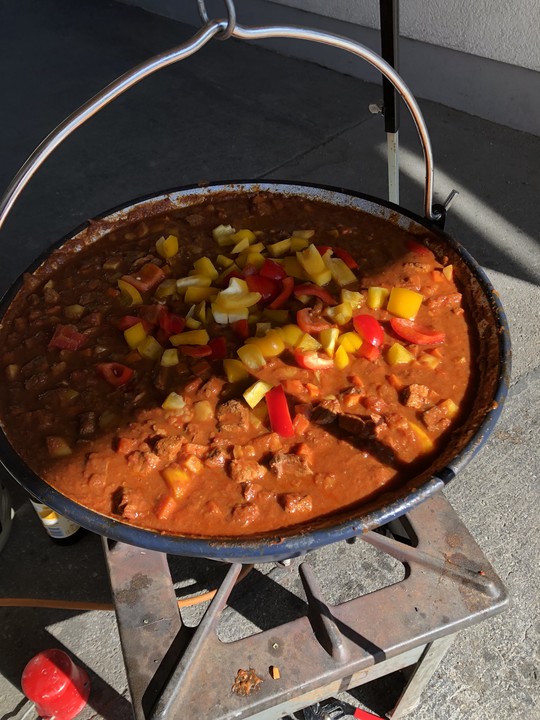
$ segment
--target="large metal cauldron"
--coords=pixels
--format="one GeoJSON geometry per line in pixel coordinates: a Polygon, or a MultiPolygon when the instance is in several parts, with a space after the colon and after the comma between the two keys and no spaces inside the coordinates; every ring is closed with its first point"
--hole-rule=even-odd
{"type": "MultiPolygon", "coordinates": [[[[362,57],[376,67],[393,83],[412,113],[422,142],[426,169],[425,218],[421,218],[398,206],[364,195],[337,189],[302,184],[245,182],[185,188],[143,199],[107,213],[58,244],[74,245],[96,241],[116,225],[146,215],[161,213],[169,207],[180,207],[206,201],[215,194],[248,192],[256,190],[313,198],[337,205],[352,206],[400,226],[412,234],[428,238],[428,243],[440,256],[447,255],[456,266],[466,306],[477,334],[476,343],[478,352],[476,386],[471,411],[461,427],[455,431],[446,447],[427,470],[395,491],[382,494],[368,503],[307,525],[289,529],[276,537],[269,536],[225,541],[166,535],[132,526],[89,510],[68,499],[33,473],[14,451],[4,434],[0,431],[0,458],[3,465],[24,488],[57,511],[97,534],[135,545],[172,554],[245,562],[275,561],[300,555],[323,545],[354,536],[395,519],[443,488],[476,453],[488,438],[498,418],[508,389],[510,368],[510,345],[507,323],[497,296],[485,274],[463,247],[436,226],[437,215],[432,206],[433,167],[429,137],[418,105],[401,79],[382,59],[360,44],[330,34],[295,28],[244,28],[227,21],[209,21],[190,42],[141,65],[120,78],[67,119],[36,150],[19,172],[0,203],[0,227],[29,179],[58,144],[88,118],[138,81],[158,69],[190,55],[219,33],[246,39],[275,36],[301,38],[336,46],[362,57]]],[[[0,303],[0,313],[2,317],[22,282],[19,278],[0,303]]],[[[30,270],[36,269],[42,261],[41,257],[30,270]]]]}

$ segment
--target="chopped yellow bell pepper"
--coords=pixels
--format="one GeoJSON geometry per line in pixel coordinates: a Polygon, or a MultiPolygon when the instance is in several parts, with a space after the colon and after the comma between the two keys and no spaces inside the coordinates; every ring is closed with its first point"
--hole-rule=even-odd
{"type": "Polygon", "coordinates": [[[301,237],[295,237],[293,233],[293,237],[291,239],[291,251],[296,252],[300,251],[308,247],[309,243],[309,239],[305,239],[301,237]]]}
{"type": "Polygon", "coordinates": [[[344,347],[341,344],[335,352],[334,360],[336,367],[341,370],[345,368],[350,363],[350,359],[344,347]]]}
{"type": "Polygon", "coordinates": [[[245,365],[241,361],[231,358],[223,359],[223,367],[229,383],[234,383],[249,378],[250,376],[246,369],[245,365]]]}
{"type": "Polygon", "coordinates": [[[174,295],[177,291],[176,279],[171,278],[167,278],[157,287],[155,292],[155,296],[160,299],[174,295]]]}
{"type": "Polygon", "coordinates": [[[214,239],[218,244],[220,246],[233,245],[237,241],[231,237],[235,234],[235,230],[232,226],[228,225],[220,225],[212,230],[212,234],[214,239]]]}
{"type": "Polygon", "coordinates": [[[186,319],[186,327],[191,330],[195,330],[200,328],[202,323],[201,322],[201,321],[196,319],[196,318],[192,316],[187,318],[186,319]]]}
{"type": "Polygon", "coordinates": [[[329,317],[332,321],[341,326],[347,324],[351,320],[352,316],[352,307],[348,302],[344,302],[340,304],[332,307],[326,308],[325,315],[329,317]]]}
{"type": "Polygon", "coordinates": [[[248,239],[244,238],[237,242],[231,250],[230,249],[231,254],[238,254],[244,251],[248,248],[250,244],[248,239]]]}
{"type": "Polygon", "coordinates": [[[453,265],[451,264],[444,267],[443,266],[442,272],[445,277],[448,281],[452,281],[453,277],[453,265]]]}
{"type": "Polygon", "coordinates": [[[217,294],[216,301],[217,305],[227,312],[233,310],[247,308],[251,307],[261,300],[261,294],[256,292],[250,292],[246,282],[238,278],[231,278],[228,287],[217,294]]]}
{"type": "Polygon", "coordinates": [[[171,392],[164,401],[161,406],[164,410],[183,410],[186,405],[184,398],[180,395],[175,392],[171,392]]]}
{"type": "Polygon", "coordinates": [[[308,230],[297,230],[293,231],[292,236],[294,238],[300,238],[304,240],[310,240],[313,236],[315,234],[315,230],[311,229],[306,229],[308,230]]]}
{"type": "Polygon", "coordinates": [[[157,340],[153,336],[149,335],[137,346],[137,350],[142,357],[152,360],[156,360],[161,358],[163,352],[163,348],[157,340]]]}
{"type": "Polygon", "coordinates": [[[312,278],[317,275],[324,272],[326,270],[326,266],[320,253],[316,246],[311,243],[307,248],[296,253],[296,256],[300,264],[307,274],[312,278]]]}
{"type": "Polygon", "coordinates": [[[127,343],[132,350],[137,348],[140,343],[147,337],[147,333],[142,323],[138,322],[125,330],[124,333],[124,337],[127,343]]]}
{"type": "Polygon", "coordinates": [[[210,287],[212,280],[210,277],[202,275],[190,275],[182,278],[179,278],[176,282],[178,292],[183,292],[189,287],[210,287]]]}
{"type": "Polygon", "coordinates": [[[259,348],[253,345],[247,344],[238,348],[237,353],[240,358],[246,367],[251,370],[258,370],[266,365],[266,361],[259,348]]]}
{"type": "Polygon", "coordinates": [[[207,345],[210,339],[207,331],[203,328],[198,330],[192,330],[173,335],[169,339],[174,346],[187,345],[207,345]]]}
{"type": "Polygon", "coordinates": [[[174,348],[169,348],[164,351],[161,357],[160,363],[162,367],[172,367],[178,364],[179,360],[178,351],[174,348]]]}
{"type": "Polygon", "coordinates": [[[357,278],[352,271],[342,259],[331,257],[329,251],[323,256],[323,260],[327,268],[330,270],[332,277],[336,283],[341,287],[352,284],[357,281],[357,278]]]}
{"type": "Polygon", "coordinates": [[[307,333],[303,333],[302,336],[295,346],[295,348],[304,351],[317,350],[321,347],[321,343],[318,341],[311,335],[307,333]]]}
{"type": "Polygon", "coordinates": [[[192,304],[193,303],[199,303],[204,300],[206,300],[218,294],[218,289],[211,287],[187,287],[184,298],[186,303],[192,304]]]}
{"type": "Polygon", "coordinates": [[[289,276],[302,280],[306,280],[307,276],[303,268],[298,260],[296,256],[287,256],[280,258],[279,262],[280,262],[289,276]]]}
{"type": "Polygon", "coordinates": [[[415,359],[413,355],[403,346],[398,343],[394,343],[389,349],[387,355],[387,360],[390,365],[402,364],[406,364],[410,363],[415,359]]]}
{"type": "Polygon", "coordinates": [[[247,240],[250,244],[255,241],[256,237],[255,233],[249,229],[241,229],[232,234],[231,238],[236,244],[240,241],[247,240]]]}
{"type": "Polygon", "coordinates": [[[251,265],[259,269],[263,265],[265,261],[265,257],[261,253],[257,251],[253,251],[251,247],[246,251],[245,251],[238,256],[237,261],[238,266],[241,268],[245,267],[245,265],[251,265]]]}
{"type": "Polygon", "coordinates": [[[243,396],[247,403],[252,409],[256,407],[266,394],[273,386],[266,382],[259,380],[244,391],[243,396]]]}
{"type": "Polygon", "coordinates": [[[216,263],[222,268],[227,268],[233,265],[234,261],[230,258],[224,255],[220,254],[219,254],[216,259],[216,263]]]}
{"type": "Polygon", "coordinates": [[[335,351],[336,343],[339,337],[340,333],[339,328],[327,328],[329,329],[322,330],[319,336],[322,347],[329,356],[333,358],[335,351]]]}
{"type": "Polygon", "coordinates": [[[357,333],[353,332],[347,332],[340,336],[338,340],[339,346],[344,348],[347,352],[352,353],[356,352],[361,347],[363,342],[361,337],[357,333]]]}
{"type": "Polygon", "coordinates": [[[207,323],[207,308],[205,299],[196,305],[194,312],[194,317],[198,318],[202,323],[207,323]]]}
{"type": "Polygon", "coordinates": [[[310,277],[313,282],[321,287],[327,284],[332,280],[332,276],[331,272],[327,267],[323,271],[316,273],[312,274],[310,277]]]}
{"type": "Polygon", "coordinates": [[[239,266],[232,260],[232,264],[224,269],[222,273],[219,276],[216,282],[219,285],[224,283],[227,278],[231,273],[231,272],[240,270],[239,266]]]}
{"type": "Polygon", "coordinates": [[[239,320],[248,319],[248,307],[242,308],[229,309],[218,302],[214,302],[211,306],[211,310],[207,310],[207,322],[209,322],[208,316],[208,312],[211,312],[214,320],[220,324],[230,324],[239,320]]]}
{"type": "Polygon", "coordinates": [[[164,258],[168,259],[174,256],[178,253],[179,245],[177,236],[172,235],[168,235],[167,237],[163,237],[159,238],[156,242],[156,250],[159,255],[164,258]]]}
{"type": "Polygon", "coordinates": [[[205,257],[200,258],[193,263],[194,270],[188,274],[193,275],[201,275],[206,277],[210,277],[212,281],[218,277],[219,273],[212,262],[209,257],[203,256],[205,257]]]}
{"type": "Polygon", "coordinates": [[[294,324],[289,324],[282,327],[276,329],[281,335],[286,345],[290,347],[295,347],[304,335],[304,332],[300,328],[300,327],[294,324]]]}
{"type": "Polygon", "coordinates": [[[353,310],[361,308],[364,304],[365,300],[364,296],[361,292],[353,291],[343,288],[341,291],[341,298],[342,302],[346,302],[350,305],[353,310]]]}
{"type": "Polygon", "coordinates": [[[413,320],[419,310],[424,298],[420,293],[406,288],[398,287],[393,287],[390,294],[387,306],[388,312],[401,318],[413,320]]]}
{"type": "Polygon", "coordinates": [[[373,286],[368,288],[367,297],[367,304],[370,309],[378,309],[383,308],[386,303],[389,296],[390,292],[387,288],[373,286]]]}
{"type": "Polygon", "coordinates": [[[282,240],[275,243],[271,244],[267,247],[268,251],[272,257],[281,257],[291,250],[291,238],[287,238],[282,240]]]}
{"type": "Polygon", "coordinates": [[[260,337],[251,338],[248,344],[256,346],[261,352],[264,358],[268,358],[278,356],[284,351],[285,347],[284,341],[279,333],[275,330],[269,330],[264,336],[260,337]]]}
{"type": "Polygon", "coordinates": [[[418,359],[419,363],[428,367],[434,370],[438,367],[442,360],[429,353],[423,353],[418,359]]]}
{"type": "Polygon", "coordinates": [[[118,287],[124,297],[126,297],[129,301],[129,305],[138,305],[143,303],[143,299],[141,294],[134,286],[127,282],[121,279],[120,278],[117,282],[118,287]]]}

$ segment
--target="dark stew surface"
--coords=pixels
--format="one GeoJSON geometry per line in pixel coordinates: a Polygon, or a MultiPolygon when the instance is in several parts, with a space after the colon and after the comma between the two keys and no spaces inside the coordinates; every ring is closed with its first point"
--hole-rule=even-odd
{"type": "Polygon", "coordinates": [[[124,522],[173,534],[227,537],[277,531],[357,505],[412,478],[429,465],[460,421],[471,380],[471,333],[453,268],[446,257],[436,257],[420,236],[412,236],[392,223],[352,208],[339,208],[319,201],[261,193],[216,197],[209,203],[176,210],[121,226],[87,247],[59,249],[35,274],[29,274],[6,314],[0,332],[4,378],[0,391],[0,414],[5,433],[16,451],[40,477],[76,502],[124,522]]]}

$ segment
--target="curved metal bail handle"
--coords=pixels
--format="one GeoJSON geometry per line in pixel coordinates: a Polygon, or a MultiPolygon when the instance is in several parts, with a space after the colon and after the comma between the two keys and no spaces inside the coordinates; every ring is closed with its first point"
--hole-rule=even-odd
{"type": "Polygon", "coordinates": [[[252,40],[276,37],[289,38],[305,40],[336,47],[361,57],[378,70],[389,80],[405,102],[414,120],[422,145],[425,169],[424,208],[425,217],[432,222],[437,222],[441,217],[441,212],[433,208],[433,178],[434,172],[433,157],[430,138],[422,113],[414,96],[399,74],[382,57],[362,44],[341,36],[316,30],[290,26],[246,27],[236,25],[231,36],[241,39],[252,40]]]}
{"type": "Polygon", "coordinates": [[[69,116],[48,135],[33,152],[17,172],[0,201],[0,230],[3,225],[16,200],[32,177],[47,158],[66,138],[95,114],[134,85],[155,72],[190,56],[198,51],[210,40],[220,32],[226,32],[228,25],[227,20],[210,22],[202,28],[187,42],[170,50],[155,56],[126,72],[85,103],[69,116]]]}
{"type": "Polygon", "coordinates": [[[187,42],[171,50],[158,55],[128,71],[84,104],[61,123],[34,151],[16,174],[0,201],[0,230],[18,197],[32,177],[46,159],[71,133],[114,99],[145,78],[160,69],[186,58],[198,51],[211,39],[218,34],[229,34],[240,39],[251,40],[275,37],[302,39],[338,47],[361,57],[380,71],[393,85],[402,97],[413,117],[422,143],[425,165],[425,182],[424,205],[426,219],[436,221],[441,215],[432,208],[433,190],[433,161],[430,139],[421,111],[414,97],[402,79],[387,62],[364,45],[343,37],[319,31],[288,26],[253,27],[247,28],[234,24],[230,15],[227,20],[210,21],[187,42]]]}

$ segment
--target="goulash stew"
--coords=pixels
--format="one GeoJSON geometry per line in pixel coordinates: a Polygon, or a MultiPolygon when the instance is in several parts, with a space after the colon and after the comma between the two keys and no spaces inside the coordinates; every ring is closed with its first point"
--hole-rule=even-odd
{"type": "Polygon", "coordinates": [[[84,247],[68,243],[29,276],[6,313],[0,335],[4,378],[1,388],[1,418],[9,441],[28,465],[50,485],[84,506],[127,523],[172,534],[231,537],[284,529],[355,506],[416,476],[444,446],[462,414],[471,378],[471,337],[454,268],[445,257],[437,257],[420,236],[413,236],[391,223],[355,209],[263,192],[232,196],[224,194],[202,204],[131,222],[84,247]]]}

